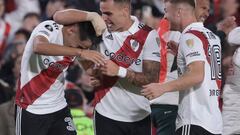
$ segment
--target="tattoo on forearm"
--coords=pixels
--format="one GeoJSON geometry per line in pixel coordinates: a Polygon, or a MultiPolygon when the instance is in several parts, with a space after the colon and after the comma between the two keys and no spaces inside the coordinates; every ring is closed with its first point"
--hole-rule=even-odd
{"type": "Polygon", "coordinates": [[[128,70],[126,78],[128,79],[128,81],[137,86],[142,86],[150,83],[157,82],[158,82],[159,78],[160,64],[159,62],[151,61],[148,60],[144,60],[143,63],[143,71],[142,73],[136,72],[129,70],[128,70]]]}

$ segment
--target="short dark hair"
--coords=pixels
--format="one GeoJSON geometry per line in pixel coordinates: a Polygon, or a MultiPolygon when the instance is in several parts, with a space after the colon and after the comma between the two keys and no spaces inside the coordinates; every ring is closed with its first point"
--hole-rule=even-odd
{"type": "Polygon", "coordinates": [[[80,36],[80,40],[85,40],[90,39],[93,44],[97,44],[100,43],[101,39],[100,35],[98,38],[96,35],[95,29],[94,28],[91,22],[89,21],[83,21],[85,22],[80,22],[78,23],[80,36]]]}
{"type": "Polygon", "coordinates": [[[39,21],[40,19],[40,15],[38,13],[32,12],[30,12],[26,14],[23,19],[24,20],[27,18],[32,17],[36,17],[39,21]]]}
{"type": "MultiPolygon", "coordinates": [[[[122,3],[131,4],[131,0],[112,0],[117,3],[122,3]]],[[[102,2],[106,2],[108,0],[99,0],[102,2]]]]}
{"type": "Polygon", "coordinates": [[[17,30],[15,33],[15,35],[22,34],[25,36],[26,40],[26,42],[29,38],[31,34],[30,32],[26,30],[21,28],[22,29],[17,30]]]}
{"type": "Polygon", "coordinates": [[[193,7],[194,9],[195,7],[195,0],[169,0],[170,3],[177,4],[184,3],[189,5],[193,7]]]}

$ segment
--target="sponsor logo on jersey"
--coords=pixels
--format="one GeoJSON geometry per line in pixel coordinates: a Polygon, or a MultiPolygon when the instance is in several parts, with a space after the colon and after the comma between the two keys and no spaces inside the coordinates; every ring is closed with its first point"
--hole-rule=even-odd
{"type": "Polygon", "coordinates": [[[131,47],[134,52],[136,52],[139,48],[139,43],[135,40],[130,40],[131,47]]]}
{"type": "Polygon", "coordinates": [[[186,40],[186,43],[189,48],[193,48],[194,44],[194,40],[193,39],[190,39],[186,40]]]}
{"type": "Polygon", "coordinates": [[[202,55],[198,52],[192,52],[188,54],[187,53],[186,57],[192,57],[198,56],[202,55]]]}
{"type": "Polygon", "coordinates": [[[52,68],[53,70],[58,71],[63,71],[68,65],[61,64],[50,61],[48,58],[46,58],[43,60],[43,64],[47,66],[52,68]]]}
{"type": "Polygon", "coordinates": [[[137,59],[131,58],[130,57],[125,55],[126,54],[120,54],[116,55],[116,53],[112,52],[107,51],[109,50],[105,50],[104,52],[106,56],[110,57],[110,59],[113,59],[120,62],[125,62],[125,63],[130,65],[134,63],[137,65],[140,65],[142,60],[141,59],[137,59]]]}

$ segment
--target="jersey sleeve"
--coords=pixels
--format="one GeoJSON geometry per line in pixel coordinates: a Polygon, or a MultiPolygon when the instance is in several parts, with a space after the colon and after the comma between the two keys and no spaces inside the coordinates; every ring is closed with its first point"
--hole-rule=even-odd
{"type": "Polygon", "coordinates": [[[35,37],[40,35],[45,37],[49,41],[56,39],[60,30],[59,27],[61,26],[56,23],[57,22],[51,21],[45,21],[41,23],[34,29],[34,31],[33,32],[35,37]]]}
{"type": "Polygon", "coordinates": [[[158,61],[159,63],[160,59],[160,39],[157,32],[158,31],[152,30],[149,34],[145,42],[143,53],[143,60],[147,60],[158,61]]]}
{"type": "Polygon", "coordinates": [[[182,54],[186,60],[186,65],[187,65],[193,62],[198,61],[204,61],[206,60],[206,56],[203,48],[203,44],[201,40],[199,38],[192,34],[188,33],[183,35],[179,45],[180,54],[181,52],[182,54]]]}
{"type": "Polygon", "coordinates": [[[239,60],[240,56],[240,48],[236,49],[236,50],[233,56],[233,62],[236,66],[240,67],[240,58],[239,60]]]}

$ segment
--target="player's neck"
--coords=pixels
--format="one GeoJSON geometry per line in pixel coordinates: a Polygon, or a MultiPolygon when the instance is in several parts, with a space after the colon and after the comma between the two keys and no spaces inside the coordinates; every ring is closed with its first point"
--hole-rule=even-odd
{"type": "Polygon", "coordinates": [[[195,16],[192,16],[188,18],[183,20],[181,30],[179,31],[183,32],[184,29],[191,24],[195,22],[197,22],[197,20],[195,16]]]}
{"type": "Polygon", "coordinates": [[[128,19],[127,19],[124,26],[120,29],[119,28],[119,32],[127,31],[133,24],[135,22],[130,18],[128,19]]]}

